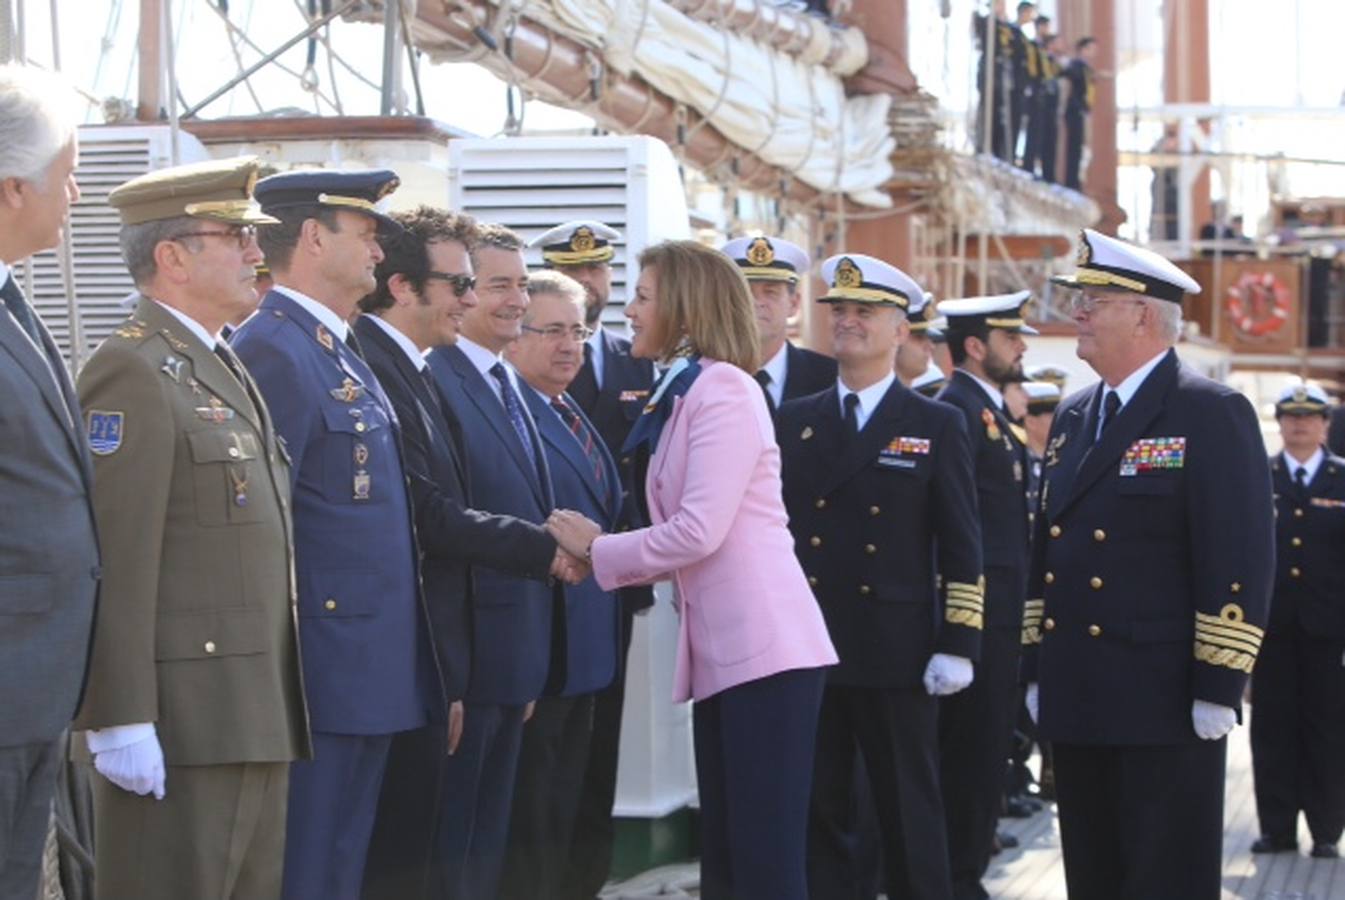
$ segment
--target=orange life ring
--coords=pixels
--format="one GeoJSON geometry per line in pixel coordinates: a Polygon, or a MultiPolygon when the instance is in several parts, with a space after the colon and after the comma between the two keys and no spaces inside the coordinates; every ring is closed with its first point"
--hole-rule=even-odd
{"type": "Polygon", "coordinates": [[[1287,323],[1292,312],[1293,303],[1289,288],[1270,272],[1248,272],[1243,273],[1227,290],[1225,300],[1225,310],[1234,327],[1245,336],[1257,338],[1265,337],[1279,330],[1287,323]]]}

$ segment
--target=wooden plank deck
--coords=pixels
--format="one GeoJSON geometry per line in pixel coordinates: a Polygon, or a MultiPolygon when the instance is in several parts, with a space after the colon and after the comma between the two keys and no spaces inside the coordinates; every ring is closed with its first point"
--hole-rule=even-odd
{"type": "MultiPolygon", "coordinates": [[[[1311,840],[1304,825],[1300,824],[1299,840],[1303,850],[1298,854],[1251,855],[1249,847],[1258,835],[1247,727],[1237,727],[1230,736],[1225,805],[1223,900],[1345,900],[1345,863],[1340,860],[1315,860],[1306,855],[1311,840]]],[[[1028,820],[1001,820],[1001,828],[1019,838],[1020,847],[993,859],[985,883],[987,889],[995,900],[1067,900],[1058,829],[1052,806],[1028,820]]]]}

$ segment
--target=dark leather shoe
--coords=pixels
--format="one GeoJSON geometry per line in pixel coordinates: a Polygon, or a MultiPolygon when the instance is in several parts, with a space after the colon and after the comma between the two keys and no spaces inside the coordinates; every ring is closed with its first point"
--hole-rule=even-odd
{"type": "Polygon", "coordinates": [[[1336,844],[1320,843],[1315,843],[1310,853],[1313,858],[1326,859],[1336,859],[1340,857],[1340,852],[1336,844]]]}
{"type": "Polygon", "coordinates": [[[1018,797],[1010,797],[1004,802],[1003,817],[1019,819],[1030,818],[1037,810],[1022,798],[1018,797]]]}
{"type": "Polygon", "coordinates": [[[996,837],[998,843],[1001,848],[1006,850],[1019,848],[1020,844],[1019,839],[1014,835],[1004,832],[998,832],[996,837]]]}
{"type": "Polygon", "coordinates": [[[1296,839],[1263,835],[1254,841],[1251,847],[1251,852],[1258,854],[1289,852],[1295,852],[1299,849],[1296,839]]]}

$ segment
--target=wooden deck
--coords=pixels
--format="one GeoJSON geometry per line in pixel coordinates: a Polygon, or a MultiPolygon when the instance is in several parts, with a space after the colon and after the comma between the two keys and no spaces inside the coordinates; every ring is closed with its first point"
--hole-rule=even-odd
{"type": "MultiPolygon", "coordinates": [[[[1299,841],[1304,850],[1297,854],[1252,855],[1248,848],[1258,835],[1247,727],[1237,727],[1230,736],[1225,811],[1223,900],[1345,900],[1345,861],[1311,859],[1306,853],[1311,841],[1305,826],[1300,823],[1299,841]]],[[[995,900],[1067,900],[1057,824],[1051,807],[1026,820],[1001,820],[1002,829],[1019,837],[1020,847],[993,859],[984,885],[995,900]]]]}
{"type": "MultiPolygon", "coordinates": [[[[1311,841],[1304,825],[1300,824],[1299,841],[1304,850],[1297,854],[1251,855],[1249,845],[1258,836],[1247,727],[1237,727],[1230,737],[1225,813],[1223,900],[1345,900],[1345,862],[1338,860],[1316,860],[1305,855],[1311,841]]],[[[1058,829],[1052,806],[1027,820],[1001,819],[1001,829],[1019,837],[1020,847],[993,859],[984,884],[994,900],[1067,900],[1058,829]]],[[[669,900],[698,898],[696,863],[685,863],[647,872],[620,885],[608,885],[602,900],[631,900],[653,897],[669,900]]]]}

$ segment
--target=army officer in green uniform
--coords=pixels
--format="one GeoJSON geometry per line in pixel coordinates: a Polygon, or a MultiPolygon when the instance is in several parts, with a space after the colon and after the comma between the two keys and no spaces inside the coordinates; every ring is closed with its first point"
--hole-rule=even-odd
{"type": "Polygon", "coordinates": [[[255,224],[270,221],[250,199],[257,166],[250,157],[171,168],[143,176],[114,189],[109,199],[122,215],[122,253],[142,297],[132,315],[101,345],[79,377],[78,389],[94,460],[93,499],[104,559],[101,605],[93,637],[87,691],[77,718],[99,776],[94,779],[97,884],[101,900],[178,900],[204,897],[267,900],[280,897],[289,762],[309,754],[309,736],[299,668],[292,572],[288,466],[266,406],[239,360],[216,335],[224,324],[257,305],[254,268],[263,258],[255,240],[255,224]]]}

